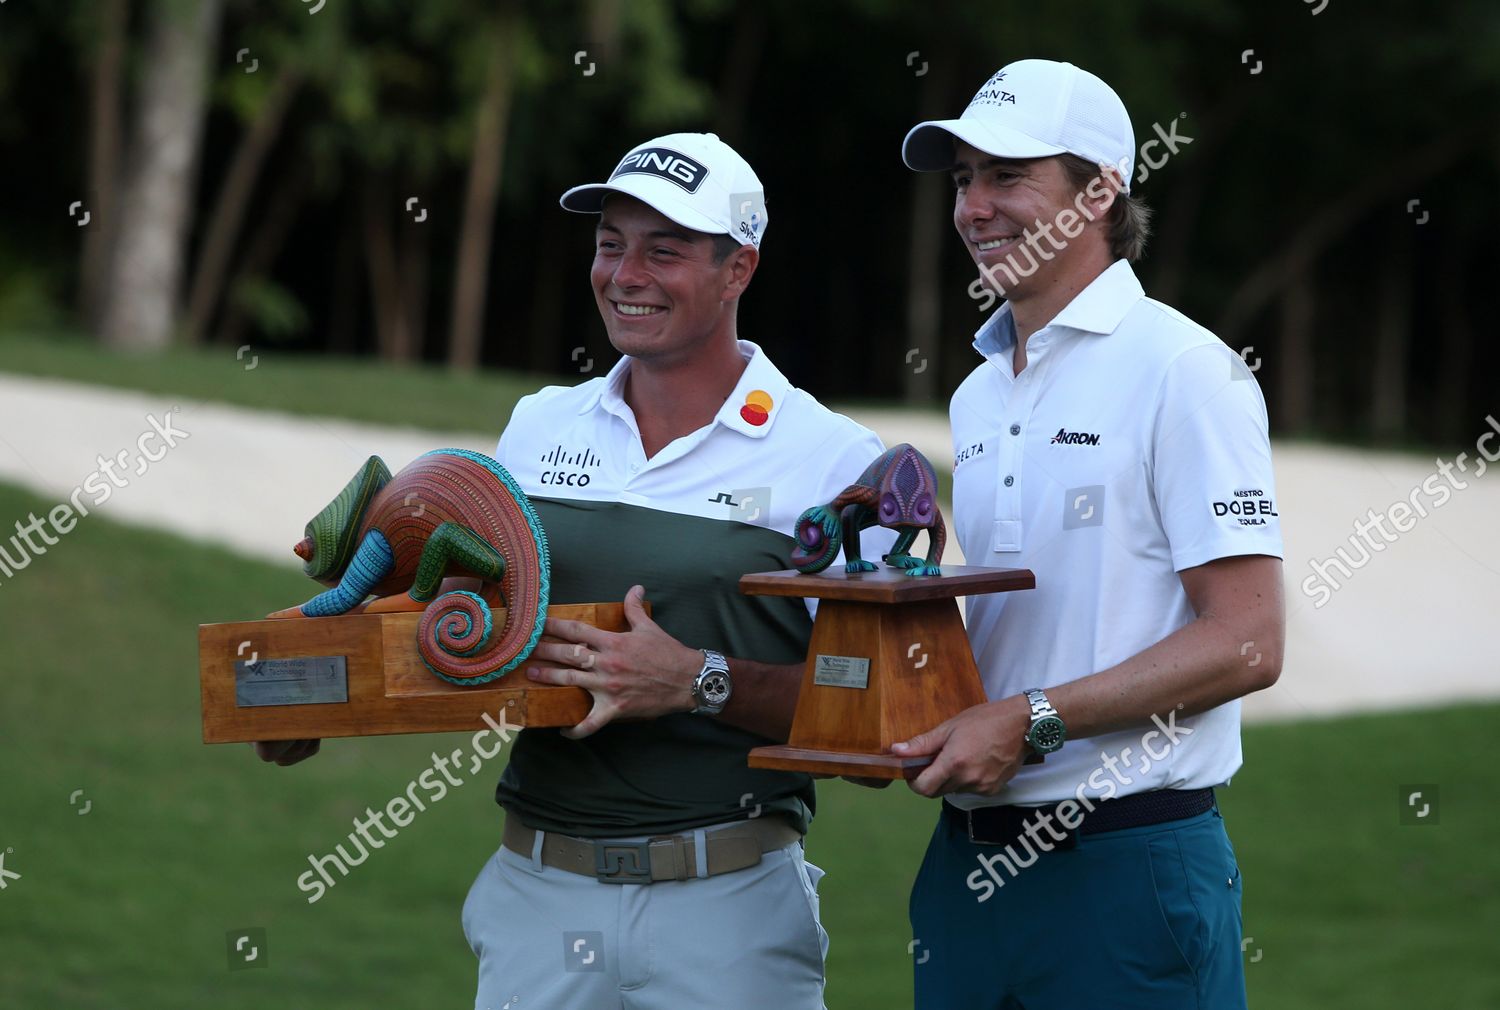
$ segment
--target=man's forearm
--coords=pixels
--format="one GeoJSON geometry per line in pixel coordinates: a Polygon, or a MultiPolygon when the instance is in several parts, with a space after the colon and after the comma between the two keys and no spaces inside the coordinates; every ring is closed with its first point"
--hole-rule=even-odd
{"type": "Polygon", "coordinates": [[[1048,697],[1066,723],[1069,737],[1084,738],[1141,725],[1155,716],[1196,714],[1276,683],[1281,670],[1285,636],[1284,584],[1281,559],[1272,556],[1246,555],[1218,559],[1178,573],[1197,618],[1157,643],[1113,667],[1048,690],[1048,697]]]}
{"type": "Polygon", "coordinates": [[[1225,619],[1213,614],[1204,614],[1144,651],[1106,670],[1048,690],[1048,697],[1066,723],[1069,738],[1086,738],[1147,723],[1153,714],[1165,719],[1170,712],[1191,716],[1273,684],[1281,669],[1280,640],[1273,627],[1225,619]]]}
{"type": "Polygon", "coordinates": [[[741,659],[728,658],[733,687],[729,702],[716,718],[735,726],[779,742],[784,742],[789,734],[804,671],[804,664],[776,665],[741,659]]]}

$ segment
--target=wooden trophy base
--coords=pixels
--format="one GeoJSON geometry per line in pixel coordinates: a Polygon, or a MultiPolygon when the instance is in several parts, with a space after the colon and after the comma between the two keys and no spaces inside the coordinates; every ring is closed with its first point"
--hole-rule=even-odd
{"type": "MultiPolygon", "coordinates": [[[[199,631],[203,742],[215,743],[481,730],[491,721],[516,728],[570,726],[580,722],[591,709],[591,696],[581,688],[534,684],[525,678],[524,666],[485,684],[463,687],[441,679],[427,668],[416,651],[420,612],[382,612],[373,604],[366,612],[332,617],[264,620],[201,625],[199,631]]],[[[628,631],[621,603],[549,606],[548,616],[581,621],[611,631],[628,631]]],[[[503,627],[505,609],[493,608],[494,627],[503,627]]]]}
{"type": "Polygon", "coordinates": [[[1031,570],[944,565],[942,576],[913,577],[894,569],[852,574],[836,571],[807,576],[790,570],[743,575],[739,589],[748,594],[808,597],[820,599],[804,676],[788,744],[753,749],[748,760],[752,767],[885,779],[911,779],[933,760],[929,757],[902,757],[889,753],[890,746],[931,729],[964,710],[987,701],[956,602],[958,596],[1035,588],[1031,570]]]}

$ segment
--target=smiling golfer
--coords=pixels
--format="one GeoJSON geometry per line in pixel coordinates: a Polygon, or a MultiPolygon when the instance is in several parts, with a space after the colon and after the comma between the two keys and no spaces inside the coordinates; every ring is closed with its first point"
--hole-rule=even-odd
{"type": "Polygon", "coordinates": [[[970,563],[1033,569],[1035,591],[972,598],[967,628],[989,699],[896,750],[935,757],[912,788],[946,798],[911,899],[917,1007],[1004,1010],[1227,1010],[1246,1006],[1240,948],[1240,874],[1212,791],[1240,768],[1239,697],[1277,681],[1285,630],[1278,518],[1263,396],[1243,362],[1211,333],[1144,293],[1130,265],[1142,252],[1149,219],[1130,189],[1135,137],[1123,103],[1102,80],[1069,64],[1027,59],[996,72],[958,119],[919,124],[906,136],[903,158],[913,170],[950,172],[955,187],[953,222],[987,289],[1007,300],[975,334],[981,362],[952,398],[955,529],[970,563]]]}
{"type": "Polygon", "coordinates": [[[551,598],[560,603],[623,599],[631,631],[613,634],[571,621],[548,620],[547,631],[564,642],[537,646],[534,679],[587,688],[594,710],[574,729],[522,731],[497,791],[506,814],[503,844],[478,875],[463,912],[466,935],[480,960],[477,1007],[499,1007],[517,993],[522,1005],[585,1010],[704,1007],[821,1008],[827,938],[817,919],[819,869],[804,861],[801,841],[814,810],[809,776],[747,767],[750,748],[787,738],[811,632],[810,609],[802,600],[744,596],[736,587],[742,573],[788,567],[796,518],[809,504],[830,499],[883,450],[876,436],[792,386],[757,345],[737,339],[736,308],[758,265],[767,219],[761,181],[738,154],[712,134],[675,134],[646,142],[625,155],[606,183],[571,189],[561,199],[566,210],[598,215],[590,280],[611,343],[624,357],[607,375],[573,387],[550,387],[520,401],[498,444],[497,457],[533,500],[552,546],[551,598]],[[653,617],[640,605],[649,589],[653,617]]]}

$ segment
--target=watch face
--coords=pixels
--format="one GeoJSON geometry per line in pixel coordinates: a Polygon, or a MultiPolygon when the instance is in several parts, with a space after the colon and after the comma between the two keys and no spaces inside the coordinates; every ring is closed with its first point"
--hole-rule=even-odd
{"type": "Polygon", "coordinates": [[[728,677],[718,672],[712,672],[701,679],[700,686],[702,698],[708,705],[721,706],[726,703],[730,695],[730,682],[728,677]]]}
{"type": "Polygon", "coordinates": [[[1028,741],[1036,752],[1043,754],[1051,753],[1061,748],[1065,738],[1065,731],[1063,721],[1055,716],[1047,716],[1036,721],[1028,734],[1028,741]]]}

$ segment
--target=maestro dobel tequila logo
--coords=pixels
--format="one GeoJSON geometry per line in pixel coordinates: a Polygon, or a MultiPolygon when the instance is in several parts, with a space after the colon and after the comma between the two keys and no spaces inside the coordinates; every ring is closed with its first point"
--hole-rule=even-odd
{"type": "Polygon", "coordinates": [[[1263,489],[1242,489],[1234,491],[1233,500],[1212,502],[1214,516],[1220,518],[1233,516],[1240,525],[1251,526],[1260,526],[1267,525],[1267,517],[1279,518],[1273,499],[1266,497],[1263,489]]]}

